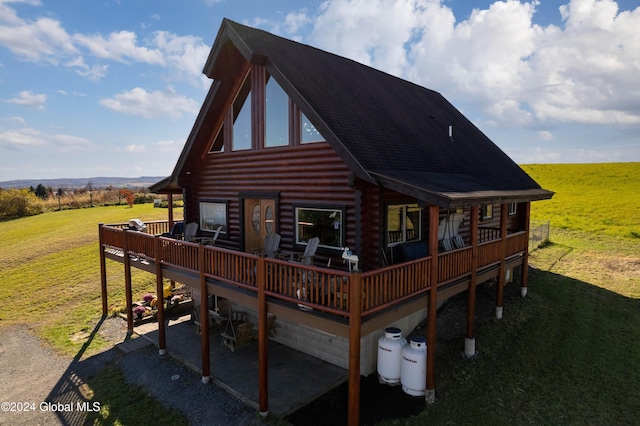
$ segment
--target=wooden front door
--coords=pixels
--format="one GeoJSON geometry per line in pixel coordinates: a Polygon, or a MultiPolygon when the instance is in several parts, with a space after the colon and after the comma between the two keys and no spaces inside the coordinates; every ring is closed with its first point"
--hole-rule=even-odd
{"type": "Polygon", "coordinates": [[[276,232],[276,223],[275,200],[271,199],[245,199],[244,206],[244,217],[245,251],[250,253],[263,248],[265,235],[276,232]]]}

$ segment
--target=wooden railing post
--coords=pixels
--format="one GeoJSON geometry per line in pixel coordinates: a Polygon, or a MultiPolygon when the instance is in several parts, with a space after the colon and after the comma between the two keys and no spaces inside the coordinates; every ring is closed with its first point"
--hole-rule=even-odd
{"type": "Polygon", "coordinates": [[[131,265],[129,253],[128,248],[128,231],[125,229],[123,229],[123,254],[125,282],[125,298],[126,302],[127,324],[127,328],[129,333],[133,333],[133,328],[132,293],[131,270],[131,265]]]}
{"type": "Polygon", "coordinates": [[[362,300],[362,278],[360,272],[352,272],[349,278],[349,298],[350,302],[349,325],[349,372],[348,395],[348,425],[353,426],[359,425],[360,391],[360,351],[362,300]]]}
{"type": "Polygon", "coordinates": [[[99,223],[99,241],[100,259],[99,257],[100,265],[101,293],[102,299],[102,315],[104,316],[108,315],[108,297],[107,286],[106,263],[106,258],[104,252],[103,229],[104,223],[99,223]]]}
{"type": "Polygon", "coordinates": [[[470,230],[472,250],[471,263],[471,272],[468,296],[467,309],[467,327],[464,350],[465,356],[470,357],[474,356],[476,351],[475,346],[475,333],[474,329],[475,317],[476,293],[478,261],[478,242],[479,206],[473,205],[471,211],[471,217],[470,230]]]}
{"type": "Polygon", "coordinates": [[[154,250],[155,254],[154,259],[155,263],[156,283],[157,304],[158,340],[159,354],[163,356],[166,352],[166,334],[164,316],[164,291],[162,269],[162,265],[160,260],[161,242],[160,237],[156,236],[154,239],[154,250]]]}
{"type": "Polygon", "coordinates": [[[202,369],[202,383],[208,383],[210,380],[210,365],[209,332],[209,319],[208,296],[208,292],[206,283],[205,268],[205,250],[203,244],[198,244],[198,265],[200,284],[200,319],[201,341],[202,369]]]}
{"type": "Polygon", "coordinates": [[[267,307],[265,290],[266,282],[266,272],[265,257],[259,256],[257,262],[257,273],[258,305],[258,342],[259,382],[259,412],[262,417],[268,417],[268,352],[267,307]]]}
{"type": "Polygon", "coordinates": [[[429,213],[429,252],[431,255],[431,270],[427,326],[427,361],[425,402],[430,403],[435,403],[435,368],[436,338],[437,302],[438,266],[439,262],[438,255],[438,240],[439,208],[437,205],[431,205],[429,213]]]}

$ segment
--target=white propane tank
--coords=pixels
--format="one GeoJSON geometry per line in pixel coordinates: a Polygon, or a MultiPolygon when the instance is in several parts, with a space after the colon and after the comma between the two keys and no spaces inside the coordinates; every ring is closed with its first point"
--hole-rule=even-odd
{"type": "Polygon", "coordinates": [[[401,335],[401,329],[394,327],[385,328],[385,334],[378,339],[378,347],[377,370],[380,383],[395,385],[400,384],[400,369],[402,352],[402,348],[407,344],[406,340],[401,335]]]}
{"type": "Polygon", "coordinates": [[[406,393],[413,396],[424,396],[426,391],[426,339],[422,336],[415,336],[410,339],[409,344],[402,349],[401,372],[401,378],[402,390],[406,393]]]}

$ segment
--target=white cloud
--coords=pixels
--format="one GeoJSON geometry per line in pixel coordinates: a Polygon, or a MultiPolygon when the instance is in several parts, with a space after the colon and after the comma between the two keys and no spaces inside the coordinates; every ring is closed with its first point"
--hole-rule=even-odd
{"type": "Polygon", "coordinates": [[[50,18],[40,18],[32,22],[28,22],[18,17],[14,10],[10,8],[4,3],[0,3],[0,16],[7,14],[0,22],[0,45],[4,45],[14,54],[22,59],[30,61],[46,61],[56,64],[59,56],[76,52],[76,48],[73,44],[70,36],[61,26],[59,22],[50,18]]]}
{"type": "Polygon", "coordinates": [[[182,147],[184,143],[184,141],[182,142],[178,142],[174,140],[167,140],[165,141],[158,141],[156,145],[157,145],[157,151],[162,152],[179,152],[182,147]]]}
{"type": "Polygon", "coordinates": [[[88,66],[85,62],[83,56],[78,56],[65,64],[65,66],[72,68],[76,68],[76,73],[82,77],[84,77],[92,81],[96,82],[100,80],[106,76],[109,66],[107,65],[98,65],[88,66]]]}
{"type": "Polygon", "coordinates": [[[181,117],[183,113],[192,114],[196,114],[199,109],[199,104],[194,100],[178,94],[170,87],[163,91],[159,91],[149,92],[139,87],[133,89],[116,95],[113,98],[100,100],[100,104],[112,110],[125,114],[139,116],[150,119],[167,118],[177,118],[181,117]]]}
{"type": "Polygon", "coordinates": [[[538,131],[538,138],[543,141],[550,141],[554,139],[554,137],[552,133],[548,131],[544,130],[540,131],[538,131]]]}
{"type": "Polygon", "coordinates": [[[92,149],[95,145],[86,138],[63,134],[51,134],[32,128],[21,128],[23,129],[11,130],[0,133],[0,146],[3,146],[20,150],[32,147],[43,147],[48,146],[58,151],[63,152],[86,150],[92,149]]]}
{"type": "MultiPolygon", "coordinates": [[[[127,64],[131,62],[141,63],[169,68],[173,78],[196,80],[200,84],[199,78],[210,48],[202,42],[201,38],[193,36],[181,36],[165,31],[157,31],[150,39],[141,41],[136,33],[131,31],[116,31],[105,35],[100,33],[88,34],[78,33],[69,35],[59,21],[49,18],[40,18],[30,22],[19,17],[15,9],[9,7],[5,1],[0,1],[0,46],[4,46],[20,59],[36,62],[46,62],[57,66],[61,62],[66,66],[77,67],[76,74],[93,81],[97,81],[106,76],[108,64],[92,64],[92,59],[97,59],[127,64]]],[[[40,2],[35,1],[27,3],[34,6],[39,6],[40,2]]],[[[159,19],[158,15],[153,15],[152,19],[159,19]]]]}
{"type": "Polygon", "coordinates": [[[123,61],[130,59],[139,62],[162,65],[164,62],[162,52],[157,49],[139,46],[136,34],[130,31],[111,32],[106,38],[100,34],[89,35],[79,34],[74,35],[74,41],[87,48],[94,56],[115,61],[123,61]]]}
{"type": "Polygon", "coordinates": [[[538,2],[496,1],[485,10],[475,9],[467,19],[457,21],[445,0],[327,0],[321,6],[311,34],[311,44],[350,58],[441,92],[451,100],[474,106],[486,115],[485,120],[504,125],[533,125],[548,122],[593,123],[621,125],[640,124],[640,87],[637,83],[640,72],[640,39],[636,30],[640,27],[640,8],[620,13],[614,0],[573,0],[558,9],[564,25],[543,27],[533,23],[538,2]]]}
{"type": "Polygon", "coordinates": [[[47,97],[45,94],[34,93],[30,91],[22,91],[14,98],[6,100],[7,103],[11,103],[17,105],[32,107],[38,109],[44,109],[44,104],[46,103],[47,97]]]}
{"type": "Polygon", "coordinates": [[[131,153],[137,153],[144,152],[146,149],[144,145],[134,144],[130,144],[125,147],[125,151],[131,153]]]}

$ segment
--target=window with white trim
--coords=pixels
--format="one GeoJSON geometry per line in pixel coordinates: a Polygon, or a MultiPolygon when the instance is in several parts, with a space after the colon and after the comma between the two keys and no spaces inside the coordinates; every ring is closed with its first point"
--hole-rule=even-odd
{"type": "Polygon", "coordinates": [[[227,233],[227,202],[204,202],[204,201],[200,203],[200,230],[206,232],[208,231],[213,232],[220,226],[222,226],[220,233],[227,233]]]}

